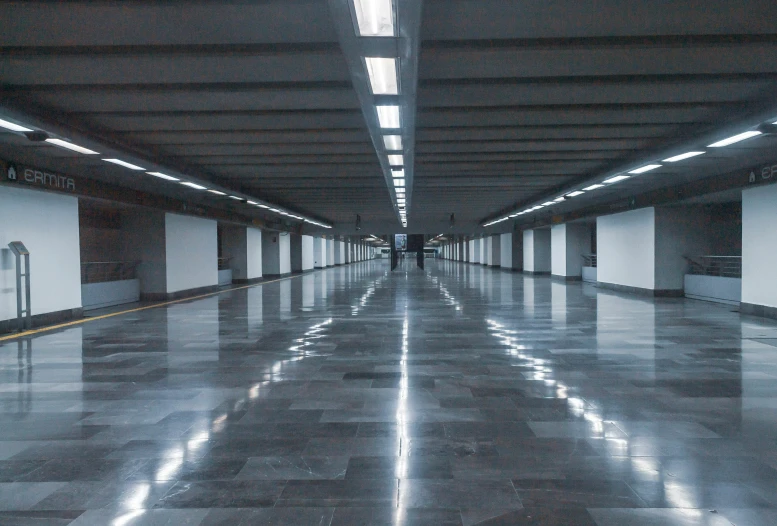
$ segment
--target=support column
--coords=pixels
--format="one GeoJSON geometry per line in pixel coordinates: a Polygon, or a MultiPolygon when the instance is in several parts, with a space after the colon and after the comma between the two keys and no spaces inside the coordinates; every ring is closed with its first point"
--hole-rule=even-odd
{"type": "Polygon", "coordinates": [[[262,231],[256,228],[228,225],[222,227],[222,256],[230,259],[233,283],[241,284],[258,282],[262,280],[262,231]]]}
{"type": "Polygon", "coordinates": [[[490,236],[480,238],[480,255],[479,262],[480,264],[488,266],[490,262],[490,255],[491,257],[490,248],[490,236]]]}
{"type": "Polygon", "coordinates": [[[524,262],[523,271],[528,274],[549,275],[551,271],[551,240],[550,229],[536,229],[523,231],[523,254],[524,262]]]}
{"type": "Polygon", "coordinates": [[[314,268],[319,269],[325,268],[327,265],[326,260],[327,262],[327,248],[326,239],[319,237],[314,237],[314,268]]]}
{"type": "Polygon", "coordinates": [[[744,190],[742,194],[742,293],[741,312],[773,318],[777,318],[777,280],[775,280],[774,263],[777,258],[777,191],[777,184],[744,190]]]}
{"type": "Polygon", "coordinates": [[[331,267],[335,266],[335,247],[336,241],[331,238],[326,239],[327,249],[327,267],[331,267]]]}
{"type": "Polygon", "coordinates": [[[291,274],[290,235],[276,232],[267,232],[262,237],[263,274],[268,278],[284,276],[291,274]]]}
{"type": "Polygon", "coordinates": [[[501,267],[501,235],[494,235],[489,237],[490,253],[489,266],[496,267],[501,267]]]}
{"type": "Polygon", "coordinates": [[[290,267],[292,273],[302,273],[302,236],[295,234],[289,234],[290,256],[290,267]]]}
{"type": "Polygon", "coordinates": [[[591,253],[591,230],[588,225],[580,224],[562,224],[551,227],[551,237],[552,277],[570,281],[582,280],[583,255],[591,253]]]}
{"type": "Polygon", "coordinates": [[[687,265],[684,255],[707,254],[710,244],[706,229],[710,219],[702,209],[692,207],[664,208],[650,207],[597,218],[598,283],[602,287],[654,296],[682,296],[684,292],[684,281],[687,265]]]}
{"type": "Polygon", "coordinates": [[[345,264],[345,242],[341,240],[334,240],[334,265],[340,266],[345,264]]]}

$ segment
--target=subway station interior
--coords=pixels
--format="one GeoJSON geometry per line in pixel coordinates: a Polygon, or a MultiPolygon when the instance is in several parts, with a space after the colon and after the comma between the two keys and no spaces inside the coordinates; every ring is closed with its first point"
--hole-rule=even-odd
{"type": "Polygon", "coordinates": [[[0,526],[215,526],[268,525],[339,526],[775,526],[777,519],[777,3],[771,0],[195,0],[0,1],[0,526]]]}

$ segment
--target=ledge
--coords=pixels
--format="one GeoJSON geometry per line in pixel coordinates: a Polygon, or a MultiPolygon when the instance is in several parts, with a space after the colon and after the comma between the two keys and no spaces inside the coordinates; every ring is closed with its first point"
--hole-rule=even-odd
{"type": "Polygon", "coordinates": [[[773,307],[753,304],[742,302],[740,305],[740,313],[773,319],[777,319],[777,307],[773,307]]]}
{"type": "Polygon", "coordinates": [[[575,282],[582,281],[582,276],[566,276],[551,274],[551,278],[556,281],[569,282],[575,282]]]}
{"type": "MultiPolygon", "coordinates": [[[[31,328],[38,328],[51,325],[54,325],[83,318],[83,308],[70,309],[48,313],[40,314],[31,316],[31,328]]],[[[0,334],[11,333],[18,329],[16,318],[9,320],[4,320],[0,321],[0,334]]]]}
{"type": "Polygon", "coordinates": [[[598,287],[615,291],[629,293],[643,296],[654,297],[681,298],[684,297],[684,291],[681,289],[651,289],[608,283],[599,281],[595,283],[598,287]]]}

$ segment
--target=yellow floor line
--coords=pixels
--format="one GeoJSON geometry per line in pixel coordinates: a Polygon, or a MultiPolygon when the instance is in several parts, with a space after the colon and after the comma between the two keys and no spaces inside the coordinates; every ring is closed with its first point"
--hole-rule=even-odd
{"type": "Polygon", "coordinates": [[[262,282],[255,284],[232,288],[210,293],[156,304],[103,315],[94,317],[86,318],[65,323],[22,332],[0,337],[0,342],[8,341],[82,324],[92,321],[96,321],[117,316],[167,306],[184,302],[206,298],[238,290],[242,290],[296,278],[302,277],[306,274],[300,274],[278,279],[262,282]]]}

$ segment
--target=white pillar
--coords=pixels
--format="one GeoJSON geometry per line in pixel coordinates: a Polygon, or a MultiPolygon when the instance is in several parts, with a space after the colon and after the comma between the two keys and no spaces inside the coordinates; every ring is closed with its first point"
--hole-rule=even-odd
{"type": "Polygon", "coordinates": [[[741,312],[777,318],[777,281],[774,270],[777,253],[777,185],[769,185],[744,190],[742,194],[742,295],[741,312]]]}
{"type": "Polygon", "coordinates": [[[550,229],[535,229],[523,231],[523,252],[524,264],[523,269],[525,273],[532,274],[550,274],[551,268],[551,242],[550,229]]]}
{"type": "Polygon", "coordinates": [[[263,272],[266,277],[275,277],[287,275],[291,273],[290,241],[290,235],[276,232],[266,232],[262,237],[263,272]]]}
{"type": "Polygon", "coordinates": [[[567,280],[573,280],[582,279],[583,255],[591,253],[591,229],[585,224],[561,224],[551,227],[551,237],[552,275],[567,280]]]}
{"type": "Polygon", "coordinates": [[[222,255],[231,259],[230,264],[233,274],[233,282],[238,283],[246,283],[256,281],[262,278],[262,231],[255,228],[240,226],[229,225],[222,228],[222,255]]]}
{"type": "Polygon", "coordinates": [[[333,239],[326,239],[327,247],[327,267],[331,267],[335,265],[335,249],[336,241],[333,239]]]}

